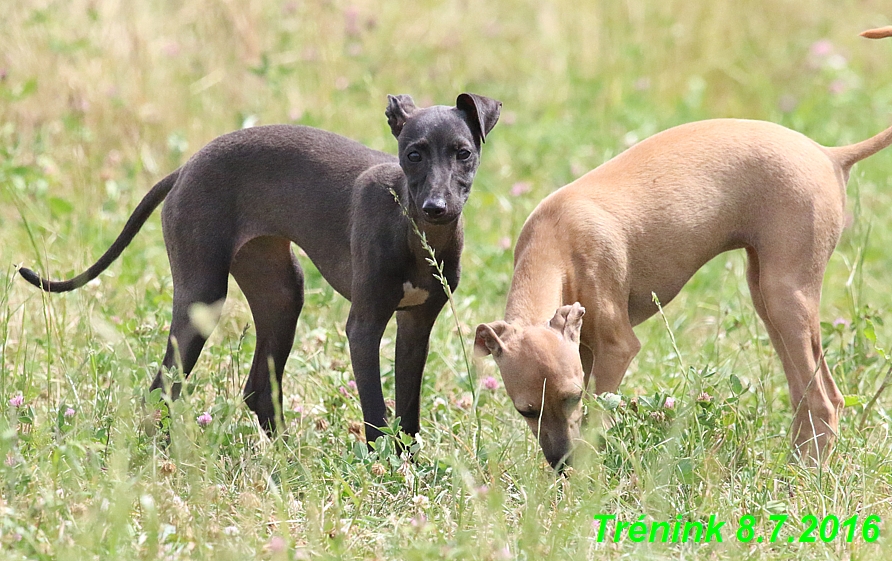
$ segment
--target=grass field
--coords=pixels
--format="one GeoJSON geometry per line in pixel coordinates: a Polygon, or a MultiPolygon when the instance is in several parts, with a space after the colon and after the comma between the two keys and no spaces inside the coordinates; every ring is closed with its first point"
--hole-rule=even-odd
{"type": "MultiPolygon", "coordinates": [[[[871,42],[856,36],[863,29],[891,24],[888,1],[775,2],[509,0],[389,2],[326,0],[196,2],[87,0],[21,0],[5,6],[0,36],[0,555],[2,559],[693,559],[888,559],[892,554],[892,393],[883,393],[892,348],[892,149],[855,166],[847,197],[852,221],[828,267],[822,304],[827,362],[847,399],[838,446],[821,470],[791,462],[787,434],[792,416],[781,365],[749,301],[741,253],[725,254],[705,266],[664,313],[635,329],[644,346],[621,387],[626,404],[590,398],[589,409],[612,409],[614,428],[591,427],[572,477],[556,478],[501,387],[487,390],[482,380],[499,375],[491,359],[465,363],[474,325],[501,317],[512,268],[511,248],[525,217],[546,194],[652,133],[691,120],[728,116],[765,119],[784,124],[830,146],[868,138],[892,122],[892,42],[871,42]],[[163,354],[171,303],[171,281],[157,213],[100,281],[71,294],[44,296],[16,276],[14,262],[60,278],[79,273],[105,251],[147,189],[212,138],[241,126],[295,122],[325,128],[394,154],[396,147],[383,115],[387,93],[410,93],[420,105],[449,104],[464,90],[503,100],[503,118],[488,138],[466,217],[466,247],[454,314],[445,310],[435,327],[423,390],[420,449],[411,463],[392,454],[392,446],[370,456],[349,430],[361,417],[343,331],[349,306],[306,261],[307,300],[283,386],[289,440],[272,442],[263,437],[240,395],[255,344],[249,310],[234,283],[224,315],[172,415],[171,446],[141,430],[142,403],[163,354]],[[625,521],[725,520],[722,543],[652,543],[624,538],[599,542],[595,517],[604,513],[625,521]],[[832,522],[859,517],[835,533],[832,522]],[[659,406],[667,395],[677,400],[672,410],[659,406]],[[789,517],[772,543],[776,520],[789,517]],[[807,532],[810,514],[819,528],[807,532]]],[[[393,329],[382,344],[385,394],[393,394],[393,329]]]]}

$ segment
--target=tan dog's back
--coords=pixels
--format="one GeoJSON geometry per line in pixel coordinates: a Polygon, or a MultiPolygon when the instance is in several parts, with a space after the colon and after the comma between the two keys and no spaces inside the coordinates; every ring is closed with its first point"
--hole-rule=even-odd
{"type": "Polygon", "coordinates": [[[590,263],[611,254],[629,298],[633,326],[655,313],[651,292],[655,292],[662,303],[668,303],[703,264],[719,253],[738,248],[789,243],[800,234],[810,233],[814,222],[821,223],[820,234],[809,249],[824,261],[833,249],[843,227],[847,169],[840,167],[832,152],[799,133],[770,122],[731,119],[718,119],[682,125],[652,136],[547,197],[532,214],[524,228],[537,229],[537,236],[564,237],[551,243],[556,246],[576,239],[574,247],[590,263]]]}

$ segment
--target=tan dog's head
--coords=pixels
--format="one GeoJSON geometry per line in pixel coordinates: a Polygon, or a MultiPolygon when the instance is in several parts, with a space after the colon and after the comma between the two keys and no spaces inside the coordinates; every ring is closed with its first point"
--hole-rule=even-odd
{"type": "Polygon", "coordinates": [[[560,470],[569,463],[573,440],[579,437],[582,409],[581,402],[585,378],[579,354],[579,336],[585,309],[578,303],[560,307],[547,324],[521,327],[502,321],[479,325],[476,330],[475,355],[480,356],[492,354],[499,368],[507,391],[517,411],[522,415],[538,440],[547,460],[555,469],[560,470]]]}

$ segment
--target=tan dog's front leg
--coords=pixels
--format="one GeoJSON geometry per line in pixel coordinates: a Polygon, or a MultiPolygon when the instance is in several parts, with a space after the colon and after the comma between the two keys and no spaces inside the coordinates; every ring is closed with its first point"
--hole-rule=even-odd
{"type": "Polygon", "coordinates": [[[612,341],[598,345],[593,363],[592,374],[595,380],[595,391],[600,394],[607,392],[615,393],[618,389],[628,367],[632,360],[640,349],[640,342],[635,338],[629,339],[612,341]]]}
{"type": "Polygon", "coordinates": [[[640,350],[641,345],[630,324],[627,314],[621,313],[606,313],[606,308],[601,308],[601,312],[593,323],[594,339],[590,347],[594,356],[590,372],[586,372],[586,383],[589,377],[594,377],[595,389],[596,393],[616,392],[632,360],[640,350]]]}
{"type": "Polygon", "coordinates": [[[591,374],[593,369],[594,357],[591,348],[581,343],[580,345],[579,352],[580,360],[582,365],[584,376],[584,388],[588,388],[591,374]]]}

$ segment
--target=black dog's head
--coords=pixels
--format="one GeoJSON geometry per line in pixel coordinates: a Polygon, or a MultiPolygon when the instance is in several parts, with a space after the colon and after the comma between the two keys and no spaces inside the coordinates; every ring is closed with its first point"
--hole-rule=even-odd
{"type": "Polygon", "coordinates": [[[482,143],[499,118],[501,102],[475,94],[463,93],[458,96],[455,107],[439,106],[418,109],[409,95],[388,95],[389,104],[385,112],[392,132],[398,141],[400,164],[407,178],[409,194],[415,215],[432,224],[446,224],[458,218],[468,198],[478,165],[482,143]]]}

